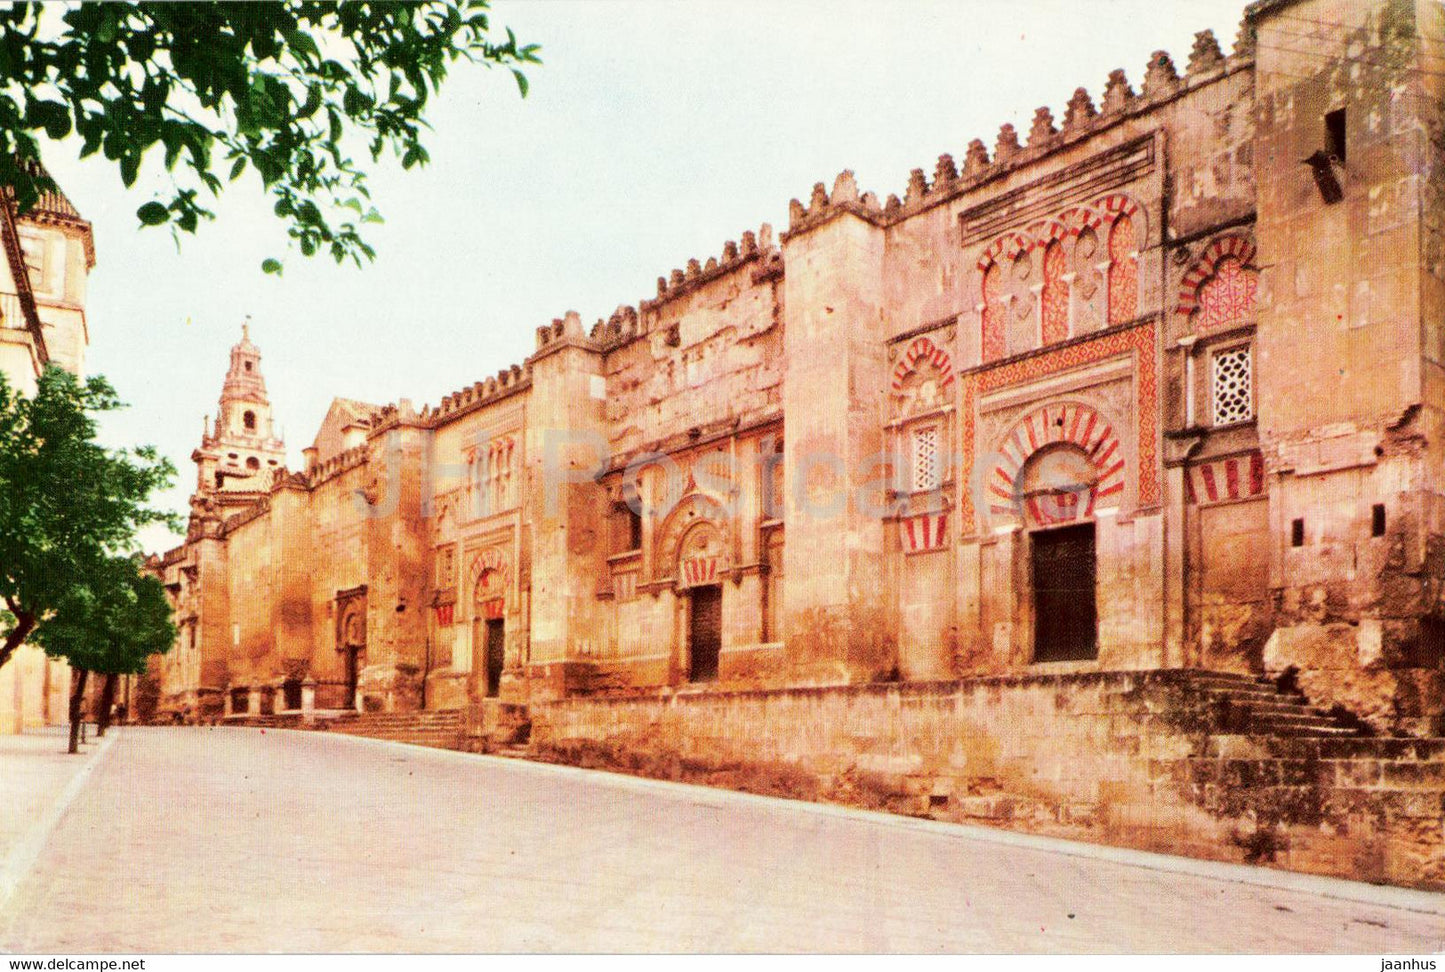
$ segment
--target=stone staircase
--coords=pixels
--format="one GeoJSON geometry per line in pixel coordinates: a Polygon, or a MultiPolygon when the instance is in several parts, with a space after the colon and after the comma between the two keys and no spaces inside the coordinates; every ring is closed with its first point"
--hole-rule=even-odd
{"type": "Polygon", "coordinates": [[[1187,683],[1204,702],[1214,733],[1280,738],[1315,737],[1353,737],[1365,734],[1361,724],[1344,713],[1324,711],[1311,706],[1307,698],[1297,690],[1282,688],[1269,677],[1207,671],[1190,671],[1187,683]]]}
{"type": "Polygon", "coordinates": [[[250,728],[270,728],[293,729],[304,728],[302,715],[298,713],[286,713],[282,714],[270,714],[234,716],[224,720],[223,725],[250,728]]]}
{"type": "Polygon", "coordinates": [[[462,749],[465,713],[460,709],[398,712],[347,713],[317,726],[328,731],[444,749],[462,749]]]}

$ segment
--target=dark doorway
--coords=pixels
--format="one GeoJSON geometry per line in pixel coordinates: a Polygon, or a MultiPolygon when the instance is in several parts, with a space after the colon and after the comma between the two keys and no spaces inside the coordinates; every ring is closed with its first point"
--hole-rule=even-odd
{"type": "Polygon", "coordinates": [[[488,619],[486,623],[486,663],[485,676],[486,680],[485,693],[486,697],[496,697],[499,693],[505,657],[505,621],[501,619],[488,619]]]}
{"type": "Polygon", "coordinates": [[[349,645],[344,648],[345,663],[346,693],[344,707],[350,709],[356,709],[361,654],[364,650],[361,646],[349,645]]]}
{"type": "Polygon", "coordinates": [[[1097,635],[1095,529],[1091,523],[1033,533],[1032,538],[1032,569],[1035,617],[1035,662],[1096,659],[1098,654],[1097,635]]]}
{"type": "Polygon", "coordinates": [[[722,589],[718,584],[692,588],[690,594],[689,642],[690,652],[689,680],[695,682],[716,680],[718,673],[718,666],[721,643],[722,602],[722,589]]]}

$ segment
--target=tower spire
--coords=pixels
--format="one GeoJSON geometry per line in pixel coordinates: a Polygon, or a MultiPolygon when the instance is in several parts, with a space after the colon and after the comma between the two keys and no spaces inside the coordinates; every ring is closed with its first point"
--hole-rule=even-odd
{"type": "Polygon", "coordinates": [[[273,472],[284,465],[286,447],[274,427],[271,407],[260,365],[260,349],[251,341],[249,330],[251,318],[247,315],[241,326],[241,340],[231,348],[229,365],[223,383],[213,432],[203,435],[202,444],[191,456],[198,466],[197,496],[211,498],[223,506],[248,504],[269,488],[273,472]]]}

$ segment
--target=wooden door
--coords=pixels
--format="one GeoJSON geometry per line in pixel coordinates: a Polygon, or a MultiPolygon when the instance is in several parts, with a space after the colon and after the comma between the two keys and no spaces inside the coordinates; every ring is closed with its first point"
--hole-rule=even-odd
{"type": "Polygon", "coordinates": [[[690,592],[689,643],[690,652],[689,679],[693,681],[709,681],[717,678],[721,639],[722,614],[721,609],[722,589],[718,584],[692,588],[690,592]]]}
{"type": "Polygon", "coordinates": [[[486,656],[485,661],[486,697],[494,697],[499,694],[502,672],[504,667],[505,651],[505,621],[501,619],[489,619],[486,623],[486,656]]]}
{"type": "Polygon", "coordinates": [[[1035,623],[1035,661],[1089,660],[1097,657],[1096,561],[1094,524],[1087,523],[1056,529],[1037,532],[1032,535],[1032,569],[1035,623]]]}

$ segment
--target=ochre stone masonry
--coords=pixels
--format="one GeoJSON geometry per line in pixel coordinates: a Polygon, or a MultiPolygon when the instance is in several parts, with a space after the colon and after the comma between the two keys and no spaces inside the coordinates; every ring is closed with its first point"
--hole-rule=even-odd
{"type": "Polygon", "coordinates": [[[1445,822],[1445,740],[1356,738],[1286,695],[1251,680],[1200,673],[1169,671],[1002,677],[955,682],[753,691],[552,702],[533,709],[533,748],[542,758],[810,799],[824,799],[938,819],[976,823],[1221,860],[1246,861],[1345,877],[1445,890],[1441,835],[1445,822]]]}
{"type": "MultiPolygon", "coordinates": [[[[16,220],[0,217],[0,340],[0,371],[10,388],[28,396],[35,394],[42,370],[50,364],[83,377],[89,340],[86,300],[89,273],[95,267],[96,257],[91,223],[82,218],[64,192],[43,192],[33,210],[16,220]]],[[[0,672],[0,734],[13,734],[66,719],[71,669],[64,661],[48,658],[37,644],[23,644],[0,672]]]]}
{"type": "Polygon", "coordinates": [[[548,755],[658,766],[675,757],[712,779],[791,779],[804,793],[1212,856],[1437,887],[1441,879],[1440,735],[1445,731],[1445,216],[1445,13],[1425,0],[1265,0],[1250,7],[1231,55],[1202,31],[1182,72],[1165,52],[1151,56],[1138,90],[1116,70],[1097,101],[1079,88],[1061,116],[1040,108],[1023,138],[1012,127],[911,173],[904,193],[881,200],[845,172],[792,205],[785,233],[765,226],[658,278],[655,295],[586,327],[572,312],[539,329],[531,357],[423,409],[336,399],[298,471],[281,468],[256,346],[242,338],[203,440],[188,540],[156,563],[175,599],[181,642],[153,673],[157,718],[286,722],[404,733],[409,711],[459,712],[465,746],[528,743],[548,755]]]}

